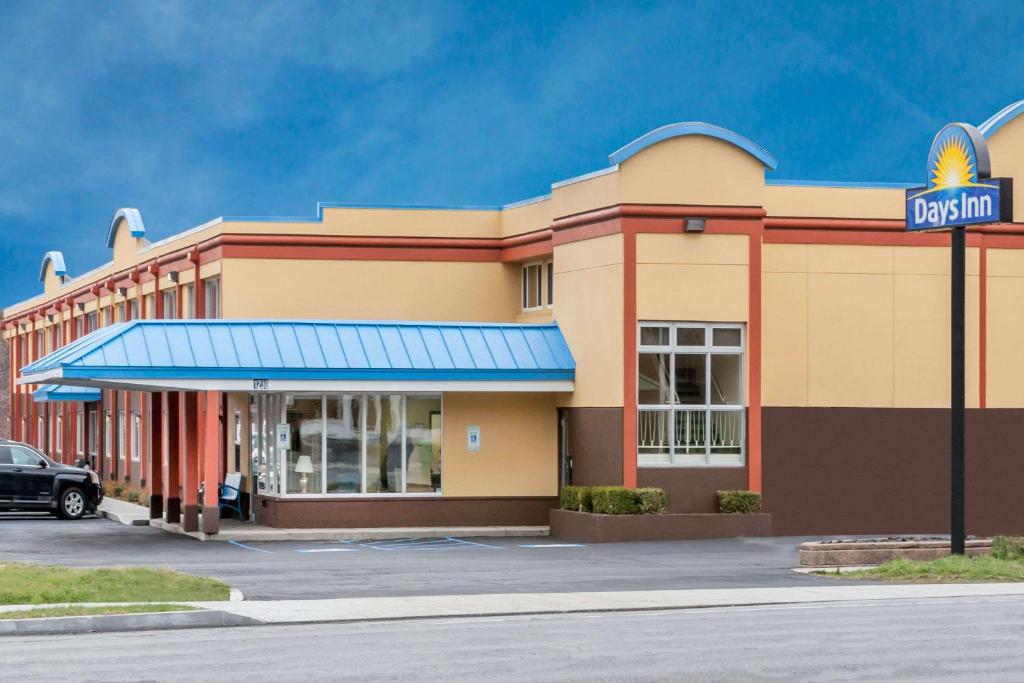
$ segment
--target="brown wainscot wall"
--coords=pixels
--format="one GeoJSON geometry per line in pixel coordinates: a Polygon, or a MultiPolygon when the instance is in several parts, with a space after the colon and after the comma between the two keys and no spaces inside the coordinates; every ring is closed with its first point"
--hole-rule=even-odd
{"type": "MultiPolygon", "coordinates": [[[[949,533],[949,414],[947,409],[827,408],[772,408],[763,409],[763,478],[764,510],[772,515],[775,535],[949,533]]],[[[967,411],[966,520],[967,532],[974,535],[1023,534],[1024,526],[1024,409],[976,409],[967,411]]]]}
{"type": "Polygon", "coordinates": [[[638,487],[658,487],[664,489],[669,497],[669,513],[717,513],[717,490],[743,490],[748,488],[748,476],[746,467],[721,468],[717,467],[662,467],[658,468],[639,468],[637,473],[638,487]]]}
{"type": "Polygon", "coordinates": [[[623,480],[622,449],[623,408],[619,407],[606,408],[588,407],[566,409],[568,413],[569,447],[573,463],[572,472],[572,484],[586,486],[609,485],[621,485],[623,480]]]}
{"type": "Polygon", "coordinates": [[[646,541],[769,536],[773,533],[771,516],[766,514],[685,514],[613,515],[597,514],[557,509],[551,511],[551,536],[555,538],[593,543],[612,542],[646,541]]]}
{"type": "Polygon", "coordinates": [[[281,528],[356,528],[476,526],[547,526],[549,511],[558,505],[558,497],[513,497],[491,498],[480,497],[360,499],[283,499],[257,497],[256,514],[258,523],[281,528]]]}

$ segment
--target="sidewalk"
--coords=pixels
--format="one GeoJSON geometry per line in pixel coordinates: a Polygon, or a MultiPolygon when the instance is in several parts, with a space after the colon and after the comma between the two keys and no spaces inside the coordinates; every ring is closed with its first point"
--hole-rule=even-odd
{"type": "Polygon", "coordinates": [[[1003,583],[999,584],[919,584],[766,588],[599,592],[466,595],[298,600],[189,603],[200,607],[219,610],[268,624],[370,621],[439,617],[463,617],[682,609],[837,602],[1005,596],[1024,596],[1024,583],[1003,583]]]}
{"type": "MultiPolygon", "coordinates": [[[[201,608],[197,611],[0,620],[0,635],[38,635],[103,631],[129,631],[322,623],[343,623],[414,619],[644,611],[851,602],[855,603],[960,598],[1015,597],[1024,599],[1024,583],[995,584],[920,584],[687,590],[464,595],[264,601],[225,601],[179,603],[201,608]]],[[[6,606],[0,610],[7,613],[43,607],[48,605],[6,606]]]]}

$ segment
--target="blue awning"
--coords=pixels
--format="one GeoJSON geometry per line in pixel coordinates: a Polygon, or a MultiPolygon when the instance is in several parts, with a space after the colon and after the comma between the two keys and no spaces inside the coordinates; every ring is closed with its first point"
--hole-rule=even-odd
{"type": "Polygon", "coordinates": [[[40,387],[32,392],[34,402],[74,401],[81,402],[96,402],[101,400],[101,390],[85,387],[49,384],[40,387]]]}
{"type": "Polygon", "coordinates": [[[55,383],[102,388],[113,387],[158,390],[266,390],[271,391],[387,389],[400,390],[572,391],[575,372],[574,360],[557,323],[539,324],[383,321],[202,320],[140,320],[112,325],[94,332],[22,368],[20,383],[55,383]]]}

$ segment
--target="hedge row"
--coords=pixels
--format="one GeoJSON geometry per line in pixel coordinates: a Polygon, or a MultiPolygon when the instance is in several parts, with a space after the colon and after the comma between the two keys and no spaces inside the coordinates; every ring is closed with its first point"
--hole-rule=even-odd
{"type": "Polygon", "coordinates": [[[594,487],[578,486],[564,486],[560,496],[561,509],[604,514],[662,514],[668,511],[668,498],[664,490],[659,488],[631,488],[619,486],[598,486],[594,487]]]}
{"type": "Polygon", "coordinates": [[[740,514],[753,514],[760,513],[762,508],[761,494],[756,492],[741,490],[728,490],[724,491],[717,491],[719,513],[740,514]]]}

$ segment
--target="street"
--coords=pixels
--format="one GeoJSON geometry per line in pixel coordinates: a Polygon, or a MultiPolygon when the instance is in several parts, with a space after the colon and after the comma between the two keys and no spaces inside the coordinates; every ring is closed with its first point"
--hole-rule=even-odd
{"type": "Polygon", "coordinates": [[[834,585],[836,579],[798,574],[789,570],[797,564],[797,547],[804,538],[757,538],[645,543],[579,545],[548,538],[492,538],[430,542],[345,544],[325,542],[282,542],[236,545],[223,542],[202,542],[147,527],[126,527],[99,517],[64,523],[47,515],[0,514],[0,560],[85,567],[120,565],[162,566],[222,579],[252,600],[526,592],[600,591],[822,585],[834,585]]]}
{"type": "Polygon", "coordinates": [[[974,679],[1019,681],[1024,667],[1024,602],[1019,597],[832,604],[504,618],[434,619],[388,622],[176,631],[41,638],[7,638],[0,640],[0,679],[26,681],[72,680],[95,681],[219,681],[229,677],[249,680],[550,681],[902,680],[955,680],[974,679]]]}

